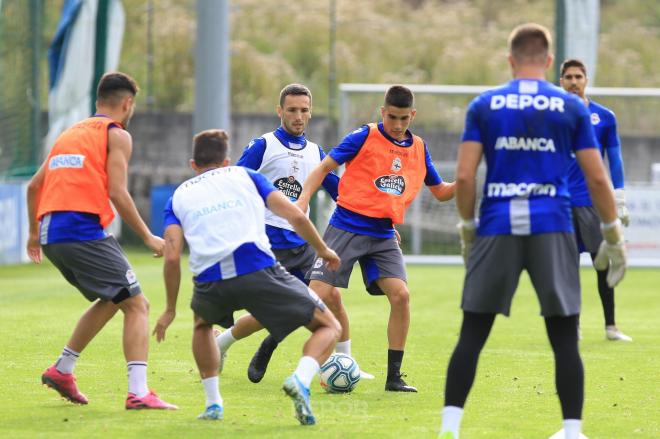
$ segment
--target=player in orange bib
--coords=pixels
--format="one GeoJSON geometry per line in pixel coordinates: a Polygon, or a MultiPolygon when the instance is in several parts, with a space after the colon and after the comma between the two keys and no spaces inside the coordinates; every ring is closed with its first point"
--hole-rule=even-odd
{"type": "Polygon", "coordinates": [[[387,332],[389,345],[387,376],[385,390],[392,391],[417,392],[416,388],[405,383],[400,370],[410,321],[409,306],[409,294],[403,257],[393,225],[403,223],[406,209],[414,199],[423,184],[427,185],[435,198],[441,201],[451,200],[454,194],[454,183],[444,183],[432,163],[430,155],[423,139],[411,133],[408,129],[415,116],[413,93],[404,86],[394,85],[386,92],[384,105],[381,109],[382,123],[365,125],[350,133],[310,174],[305,182],[298,203],[303,210],[307,209],[311,198],[327,174],[346,162],[346,170],[340,179],[337,206],[323,238],[342,260],[340,269],[332,273],[318,260],[307,274],[311,287],[335,314],[342,326],[343,331],[336,349],[340,351],[347,345],[350,351],[349,322],[337,287],[346,288],[354,263],[360,261],[364,283],[368,292],[374,295],[387,295],[391,308],[387,332]]]}
{"type": "Polygon", "coordinates": [[[164,239],[153,235],[140,216],[127,189],[127,169],[132,149],[132,138],[125,129],[134,111],[134,99],[139,88],[133,79],[122,73],[108,73],[101,78],[97,92],[97,114],[73,125],[59,136],[45,161],[29,183],[27,200],[30,229],[27,250],[32,262],[41,263],[42,250],[68,281],[93,303],[80,319],[57,361],[42,374],[42,382],[73,403],[87,404],[88,400],[78,389],[73,371],[80,353],[119,309],[124,313],[123,347],[127,363],[129,385],[125,409],[177,409],[160,399],[147,387],[148,323],[148,301],[143,295],[137,278],[115,238],[104,231],[114,218],[111,201],[121,217],[159,258],[164,250],[164,239]]]}

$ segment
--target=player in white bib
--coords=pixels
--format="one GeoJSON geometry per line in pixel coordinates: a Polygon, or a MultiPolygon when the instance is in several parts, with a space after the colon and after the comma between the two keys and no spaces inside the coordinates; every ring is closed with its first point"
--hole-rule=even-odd
{"type": "MultiPolygon", "coordinates": [[[[303,189],[303,183],[309,174],[324,158],[325,154],[320,146],[306,138],[305,132],[312,114],[312,93],[306,86],[299,84],[289,84],[281,90],[276,110],[281,122],[280,127],[251,141],[245,149],[237,164],[257,171],[266,177],[270,182],[293,202],[297,201],[303,189]]],[[[312,267],[316,259],[315,251],[304,239],[295,232],[289,222],[266,209],[266,232],[276,259],[283,265],[286,270],[306,283],[305,275],[312,267]]],[[[248,378],[255,383],[260,382],[265,374],[268,364],[277,344],[272,336],[267,336],[253,356],[248,368],[248,378]]],[[[237,320],[235,326],[220,334],[216,338],[221,353],[224,357],[232,343],[254,332],[255,321],[252,316],[246,315],[237,320]]],[[[335,201],[337,197],[339,178],[333,173],[329,173],[321,184],[335,201]]],[[[348,331],[344,331],[336,348],[337,352],[351,355],[351,344],[348,331]]],[[[373,375],[361,371],[361,378],[374,379],[373,375]]]]}
{"type": "Polygon", "coordinates": [[[223,402],[219,390],[220,354],[213,336],[213,323],[228,328],[234,324],[233,312],[245,308],[253,317],[252,332],[266,327],[277,343],[300,326],[306,327],[313,333],[303,347],[303,355],[294,374],[285,380],[282,388],[293,400],[297,418],[302,425],[315,424],[315,418],[311,410],[309,387],[314,376],[333,350],[341,330],[339,323],[318,297],[301,281],[287,272],[276,260],[271,250],[264,223],[266,205],[274,214],[285,218],[327,263],[329,268],[336,269],[340,264],[339,258],[325,243],[304,213],[292,203],[261,174],[243,167],[228,166],[228,136],[223,130],[206,130],[195,136],[192,166],[198,175],[184,182],[177,188],[165,209],[165,261],[164,274],[167,297],[167,306],[154,331],[159,342],[164,339],[166,330],[175,317],[180,280],[180,258],[185,238],[190,250],[189,266],[194,275],[194,290],[191,306],[194,312],[193,352],[206,394],[206,409],[198,418],[208,420],[223,419],[223,402]]]}

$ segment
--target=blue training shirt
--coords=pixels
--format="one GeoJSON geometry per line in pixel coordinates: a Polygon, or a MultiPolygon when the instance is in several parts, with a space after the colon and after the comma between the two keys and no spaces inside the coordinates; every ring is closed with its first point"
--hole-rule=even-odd
{"type": "Polygon", "coordinates": [[[473,100],[468,108],[462,141],[474,141],[482,144],[487,167],[479,218],[478,235],[522,235],[573,231],[567,170],[575,150],[597,147],[588,109],[578,97],[544,80],[515,79],[495,89],[485,92],[473,100]]]}
{"type": "MultiPolygon", "coordinates": [[[[623,164],[621,154],[620,140],[617,131],[617,126],[615,114],[607,108],[593,101],[589,101],[588,108],[591,114],[591,123],[595,132],[596,144],[600,151],[603,157],[607,154],[611,178],[615,189],[624,188],[624,179],[623,164]]],[[[587,184],[583,173],[577,161],[573,160],[570,165],[569,170],[569,189],[571,196],[571,205],[576,207],[591,206],[592,202],[588,190],[587,184]]]]}
{"type": "MultiPolygon", "coordinates": [[[[307,243],[294,231],[266,224],[266,232],[273,249],[285,249],[298,247],[307,243]]],[[[238,166],[243,166],[257,171],[261,167],[266,147],[266,141],[262,136],[253,140],[246,146],[242,155],[236,164],[238,166]]],[[[295,136],[289,133],[281,126],[274,131],[275,137],[286,147],[293,150],[298,150],[303,148],[308,144],[305,135],[295,136]],[[293,148],[294,145],[299,145],[299,148],[293,148]]],[[[335,173],[331,173],[326,176],[322,183],[325,190],[329,193],[333,200],[337,199],[339,178],[335,173]]],[[[325,156],[324,152],[319,146],[319,152],[320,162],[325,156]]]]}
{"type": "MultiPolygon", "coordinates": [[[[390,218],[373,218],[351,211],[340,206],[337,206],[329,222],[333,227],[354,233],[379,238],[390,238],[394,236],[394,228],[390,218]]],[[[369,134],[369,125],[364,125],[346,136],[339,145],[332,149],[329,154],[340,165],[352,159],[359,153],[369,134]]],[[[427,146],[424,142],[426,167],[426,174],[424,182],[428,186],[435,186],[443,182],[433,163],[427,146]]],[[[386,133],[381,122],[377,126],[382,135],[396,147],[405,148],[410,147],[413,142],[412,133],[408,130],[404,141],[398,141],[386,133]]]]}
{"type": "MultiPolygon", "coordinates": [[[[256,243],[250,242],[246,242],[233,251],[233,260],[235,268],[235,275],[239,276],[263,269],[274,265],[276,262],[272,255],[261,250],[256,243]]],[[[250,169],[245,169],[255,186],[265,205],[269,194],[277,190],[264,176],[250,169]]],[[[210,282],[222,280],[223,277],[220,265],[216,263],[207,268],[193,279],[197,282],[210,282]]],[[[164,229],[173,224],[181,227],[181,222],[174,212],[173,207],[173,197],[170,197],[164,209],[164,229]]],[[[206,172],[214,171],[212,169],[206,172]]]]}

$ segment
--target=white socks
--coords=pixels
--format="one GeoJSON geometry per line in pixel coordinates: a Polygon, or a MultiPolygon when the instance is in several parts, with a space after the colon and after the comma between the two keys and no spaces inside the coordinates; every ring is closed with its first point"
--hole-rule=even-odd
{"type": "Polygon", "coordinates": [[[216,337],[216,342],[221,353],[226,352],[233,343],[237,341],[232,334],[233,325],[232,327],[224,331],[216,337]]]}
{"type": "Polygon", "coordinates": [[[563,423],[564,425],[564,429],[565,439],[578,439],[580,435],[581,429],[581,419],[564,419],[563,423]]]}
{"type": "Polygon", "coordinates": [[[127,392],[134,394],[139,398],[146,396],[149,392],[147,385],[147,363],[140,361],[131,361],[127,363],[129,388],[127,392]]]}
{"type": "Polygon", "coordinates": [[[341,341],[336,344],[335,351],[338,353],[342,353],[351,356],[351,341],[350,339],[342,342],[341,341]]]}
{"type": "Polygon", "coordinates": [[[76,352],[69,348],[65,346],[61,354],[57,360],[55,366],[58,371],[63,374],[72,374],[75,367],[76,362],[79,357],[80,353],[76,352]]]}
{"type": "Polygon", "coordinates": [[[442,413],[442,420],[441,433],[448,431],[453,433],[454,439],[458,439],[461,420],[463,415],[463,409],[459,407],[453,406],[444,406],[442,413]]]}
{"type": "Polygon", "coordinates": [[[207,408],[215,404],[216,404],[222,407],[223,405],[223,400],[220,394],[219,387],[219,378],[216,374],[216,376],[202,379],[202,383],[205,391],[206,397],[206,406],[207,408]]]}
{"type": "Polygon", "coordinates": [[[308,390],[314,377],[319,371],[320,367],[319,363],[313,358],[309,356],[303,356],[300,360],[296,370],[295,370],[294,374],[303,385],[304,385],[308,390]]]}

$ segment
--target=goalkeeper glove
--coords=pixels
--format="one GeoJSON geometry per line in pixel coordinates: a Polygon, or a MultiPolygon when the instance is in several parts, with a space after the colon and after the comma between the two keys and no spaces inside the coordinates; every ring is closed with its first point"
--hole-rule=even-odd
{"type": "Polygon", "coordinates": [[[603,271],[609,268],[607,276],[607,283],[612,289],[621,281],[624,276],[627,264],[627,259],[621,225],[621,221],[617,218],[615,221],[609,224],[602,224],[601,228],[605,239],[600,245],[599,249],[594,259],[594,266],[596,270],[603,271]]]}
{"type": "Polygon", "coordinates": [[[461,254],[463,258],[466,267],[471,249],[476,237],[476,227],[477,225],[475,219],[465,220],[461,219],[461,220],[457,226],[459,233],[461,244],[461,254]]]}
{"type": "Polygon", "coordinates": [[[617,211],[617,215],[624,227],[628,227],[630,221],[629,214],[628,210],[625,204],[625,193],[623,188],[615,189],[614,192],[616,204],[617,211]]]}

